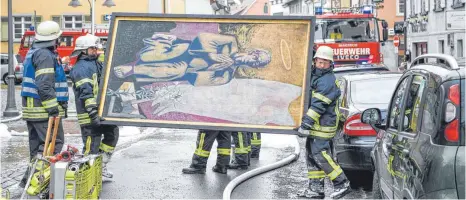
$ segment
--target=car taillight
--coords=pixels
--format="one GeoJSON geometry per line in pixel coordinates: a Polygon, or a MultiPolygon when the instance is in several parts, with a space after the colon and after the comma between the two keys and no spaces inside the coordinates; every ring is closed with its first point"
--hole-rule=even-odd
{"type": "Polygon", "coordinates": [[[458,119],[455,119],[455,120],[448,124],[446,128],[445,129],[445,136],[446,140],[450,141],[451,142],[458,142],[459,140],[459,131],[458,126],[459,124],[458,119]]]}
{"type": "Polygon", "coordinates": [[[450,87],[448,95],[448,98],[451,102],[446,103],[445,114],[445,120],[448,124],[445,129],[444,131],[445,137],[446,140],[452,142],[458,142],[459,140],[459,123],[458,119],[454,119],[456,118],[456,114],[457,106],[459,106],[460,101],[460,97],[459,84],[455,84],[450,87]]]}
{"type": "Polygon", "coordinates": [[[15,67],[15,72],[19,72],[20,71],[20,67],[18,66],[15,67]]]}
{"type": "Polygon", "coordinates": [[[361,114],[356,114],[354,115],[353,115],[347,119],[344,125],[344,132],[346,135],[353,136],[376,136],[376,132],[370,125],[362,123],[361,120],[361,114]]]}
{"type": "Polygon", "coordinates": [[[459,105],[460,101],[460,97],[459,84],[457,84],[452,86],[451,85],[449,92],[448,98],[457,106],[459,105]]]}

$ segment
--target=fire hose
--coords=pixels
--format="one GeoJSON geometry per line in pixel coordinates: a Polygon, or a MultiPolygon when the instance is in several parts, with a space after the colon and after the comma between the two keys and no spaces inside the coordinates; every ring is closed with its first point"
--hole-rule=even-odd
{"type": "Polygon", "coordinates": [[[298,141],[296,137],[295,148],[295,149],[294,153],[283,159],[277,162],[261,167],[255,169],[247,172],[235,178],[231,181],[228,184],[224,190],[223,195],[223,200],[230,200],[231,194],[235,188],[236,187],[243,182],[253,177],[266,172],[282,167],[295,161],[299,158],[300,150],[300,146],[298,141]]]}

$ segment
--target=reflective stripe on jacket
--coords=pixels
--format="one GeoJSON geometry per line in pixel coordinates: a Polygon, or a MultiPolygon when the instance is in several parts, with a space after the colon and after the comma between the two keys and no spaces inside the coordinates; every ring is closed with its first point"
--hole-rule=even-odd
{"type": "Polygon", "coordinates": [[[89,59],[86,55],[81,55],[75,65],[72,69],[70,73],[70,77],[73,83],[73,89],[75,96],[76,109],[78,117],[78,123],[82,126],[88,125],[92,122],[87,111],[89,109],[97,106],[96,100],[99,88],[99,81],[100,73],[102,66],[100,62],[94,59],[89,59]]]}
{"type": "Polygon", "coordinates": [[[333,73],[332,68],[325,70],[315,69],[313,72],[311,86],[312,91],[311,96],[310,106],[304,118],[303,123],[310,122],[306,124],[311,127],[310,134],[312,137],[320,139],[328,140],[332,139],[335,135],[338,127],[339,116],[339,112],[337,103],[341,92],[336,83],[336,79],[333,73]],[[315,71],[319,71],[316,74],[315,71]]]}
{"type": "Polygon", "coordinates": [[[24,64],[23,80],[22,85],[21,95],[23,98],[23,119],[33,121],[40,121],[48,119],[48,111],[52,109],[58,108],[61,113],[64,116],[62,107],[58,103],[67,103],[69,98],[66,76],[62,66],[57,62],[57,54],[46,48],[33,48],[28,51],[24,64]]]}

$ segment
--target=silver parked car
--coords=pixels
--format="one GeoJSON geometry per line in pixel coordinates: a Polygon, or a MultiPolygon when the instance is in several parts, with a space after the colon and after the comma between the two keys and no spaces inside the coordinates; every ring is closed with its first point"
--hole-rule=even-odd
{"type": "MultiPolygon", "coordinates": [[[[20,84],[22,81],[23,76],[23,72],[24,68],[21,60],[19,55],[16,55],[15,54],[13,63],[14,61],[15,79],[15,84],[20,84]]],[[[7,84],[8,69],[8,65],[9,61],[8,58],[8,54],[0,54],[1,62],[1,77],[4,83],[7,84]]]]}

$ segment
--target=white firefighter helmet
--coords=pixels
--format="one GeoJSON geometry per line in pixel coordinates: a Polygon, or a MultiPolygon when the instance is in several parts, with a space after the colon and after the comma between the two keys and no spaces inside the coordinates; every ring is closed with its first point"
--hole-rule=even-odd
{"type": "Polygon", "coordinates": [[[96,36],[90,34],[86,34],[88,35],[78,37],[76,41],[75,47],[74,51],[82,50],[86,50],[91,47],[99,48],[101,46],[100,43],[100,38],[96,36]]]}
{"type": "Polygon", "coordinates": [[[62,33],[59,24],[53,21],[44,21],[38,25],[37,30],[35,35],[35,39],[40,42],[43,41],[51,41],[56,39],[60,37],[62,33]]]}
{"type": "Polygon", "coordinates": [[[315,55],[314,58],[319,58],[331,61],[332,63],[333,61],[333,59],[334,53],[332,48],[327,46],[320,46],[317,50],[315,55]]]}

